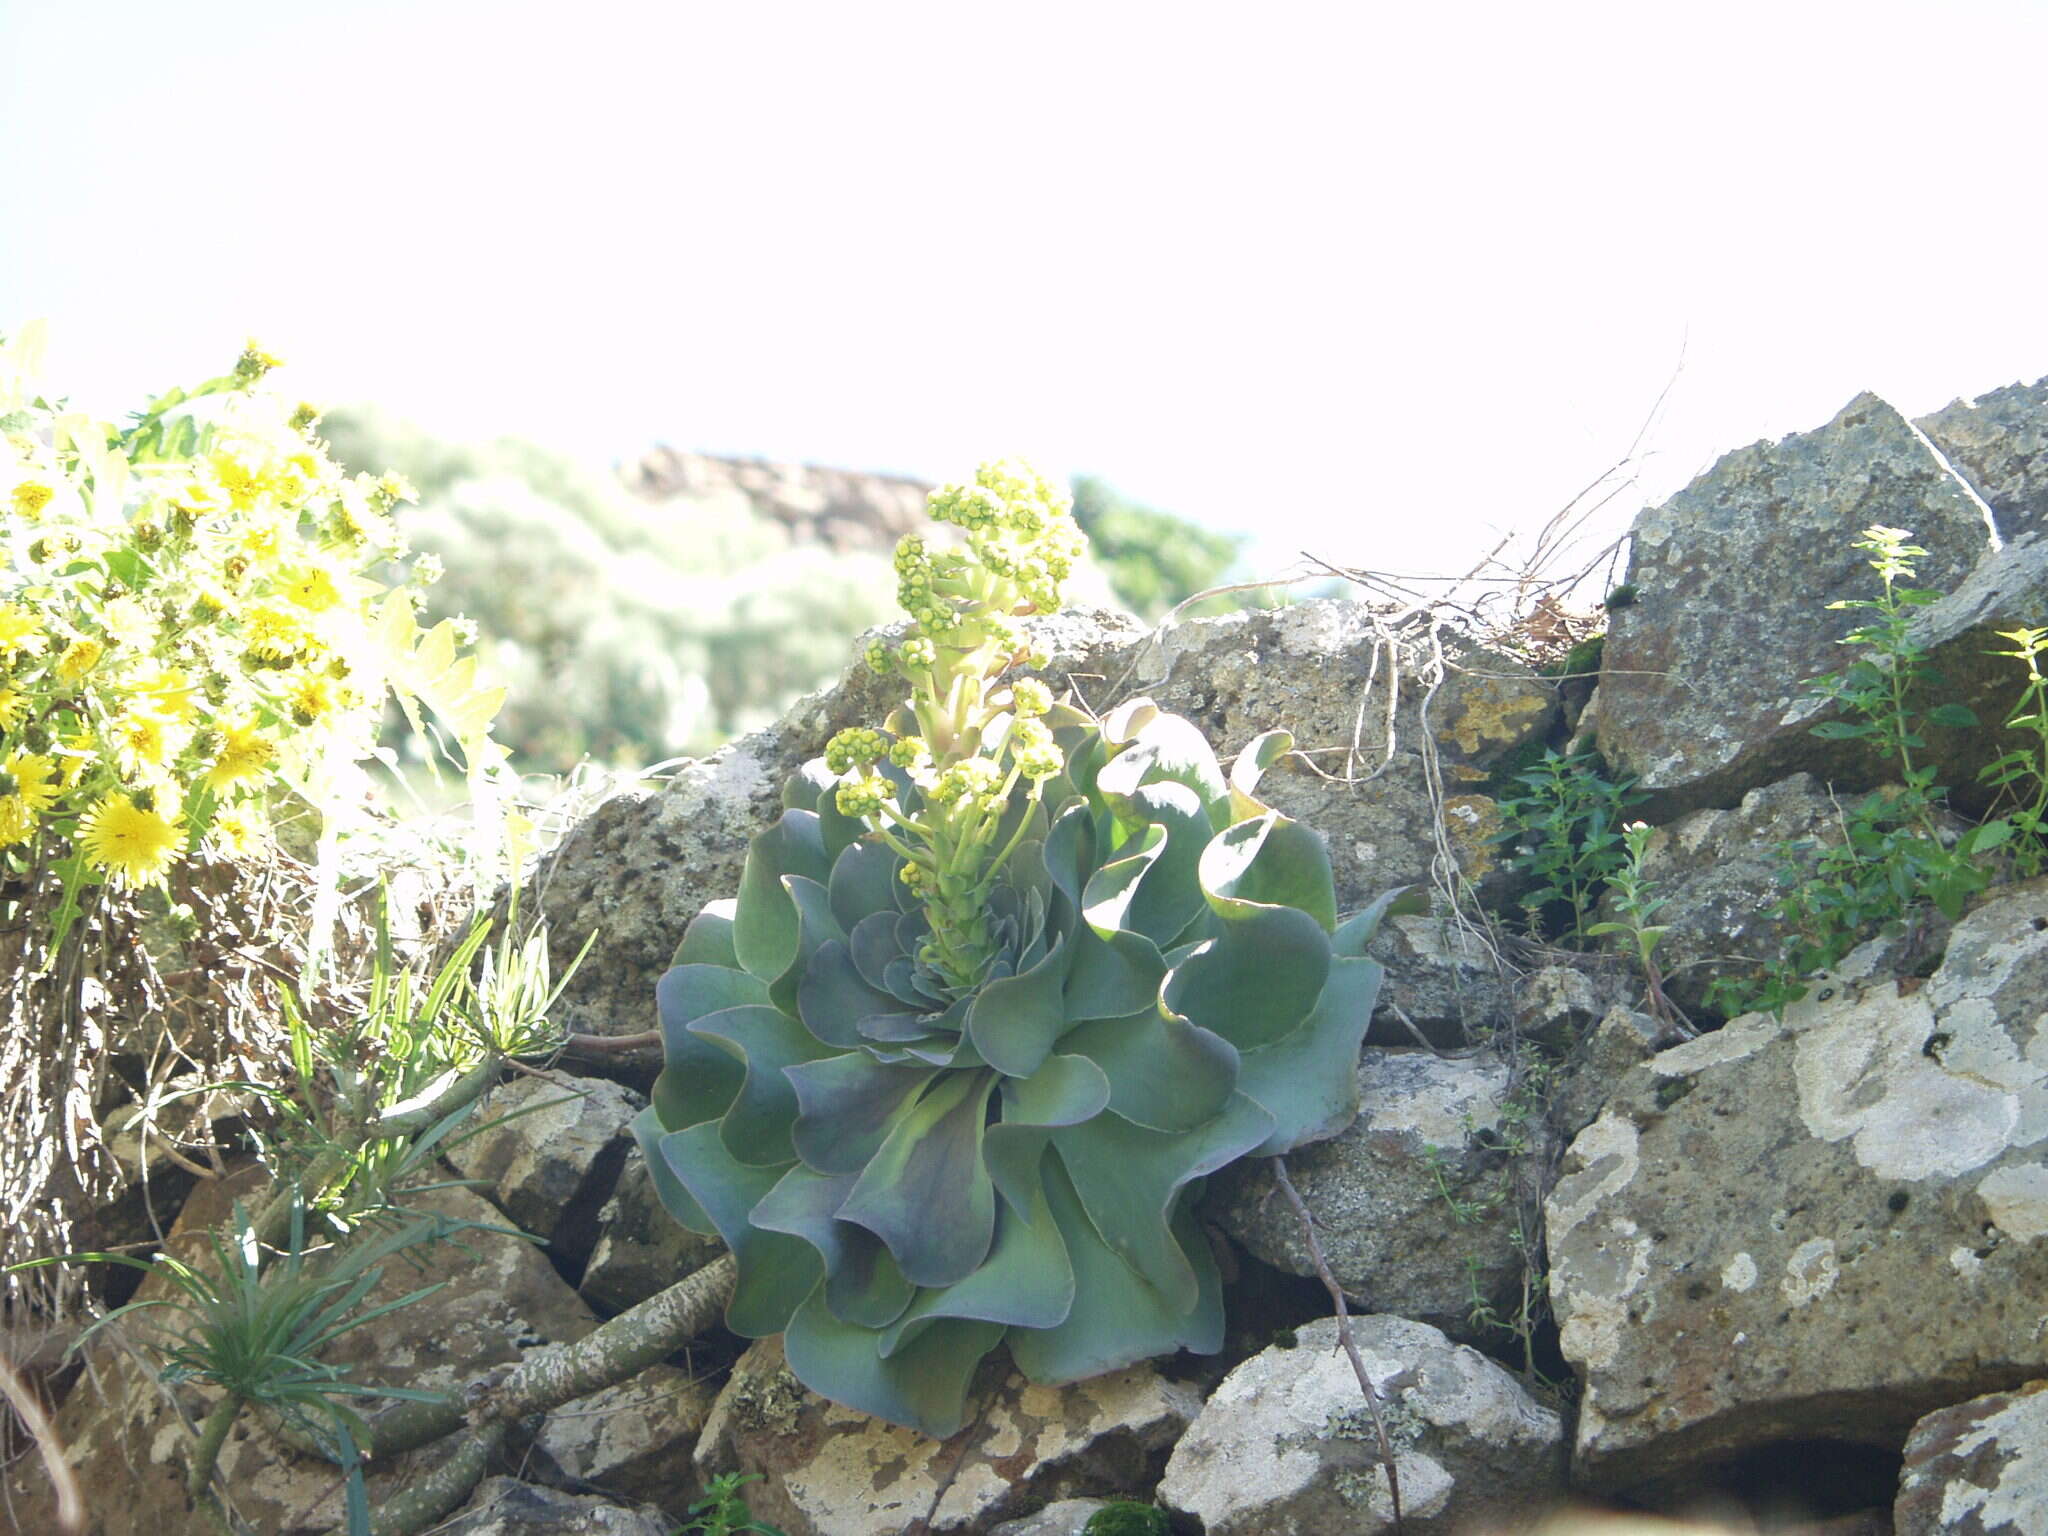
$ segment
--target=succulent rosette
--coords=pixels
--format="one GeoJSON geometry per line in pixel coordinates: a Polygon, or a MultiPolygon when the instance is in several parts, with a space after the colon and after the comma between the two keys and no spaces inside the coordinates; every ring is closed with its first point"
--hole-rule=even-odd
{"type": "Polygon", "coordinates": [[[1321,838],[1256,799],[1259,777],[1292,743],[1279,731],[1252,741],[1227,775],[1195,726],[1138,699],[1099,722],[1027,679],[992,687],[1012,652],[941,624],[953,646],[904,644],[923,687],[883,731],[846,731],[786,786],[780,818],[752,841],[737,901],[712,903],[690,925],[657,994],[667,1063],[635,1128],[668,1212],[732,1248],[739,1274],[726,1319],[743,1336],[782,1334],[792,1371],[828,1399],[940,1437],[959,1429],[976,1364],[1000,1343],[1033,1381],[1069,1383],[1181,1348],[1213,1352],[1223,1340],[1219,1274],[1191,1209],[1206,1177],[1243,1156],[1278,1154],[1341,1129],[1357,1111],[1355,1063],[1382,973],[1361,951],[1385,901],[1340,926],[1321,838]]]}

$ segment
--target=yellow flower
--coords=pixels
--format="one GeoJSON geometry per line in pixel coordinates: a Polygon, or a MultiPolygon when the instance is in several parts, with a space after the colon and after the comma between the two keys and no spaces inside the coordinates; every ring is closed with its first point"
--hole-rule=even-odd
{"type": "Polygon", "coordinates": [[[101,800],[80,819],[79,846],[89,864],[107,874],[111,882],[132,889],[161,883],[166,871],[177,860],[185,837],[178,819],[167,817],[135,796],[116,792],[101,800]]]}
{"type": "Polygon", "coordinates": [[[114,718],[108,725],[108,737],[116,758],[126,775],[141,776],[166,766],[182,744],[183,734],[161,716],[143,709],[130,708],[114,718]]]}
{"type": "Polygon", "coordinates": [[[45,755],[16,750],[8,755],[0,769],[13,784],[11,794],[23,801],[30,810],[40,813],[49,810],[59,796],[60,787],[55,778],[55,766],[51,758],[45,755]]]}
{"type": "Polygon", "coordinates": [[[295,571],[283,586],[283,594],[297,605],[310,612],[325,612],[342,602],[342,594],[331,573],[321,566],[308,566],[295,571]]]}
{"type": "Polygon", "coordinates": [[[280,604],[266,603],[253,608],[245,618],[243,636],[248,651],[259,659],[276,664],[288,664],[307,648],[311,638],[294,612],[280,604]]]}
{"type": "Polygon", "coordinates": [[[28,702],[27,696],[19,690],[11,688],[0,688],[0,731],[15,729],[26,713],[28,702]]]}
{"type": "Polygon", "coordinates": [[[311,727],[332,712],[341,702],[333,681],[323,676],[314,675],[301,678],[286,698],[287,707],[295,723],[302,727],[311,727]]]}
{"type": "Polygon", "coordinates": [[[61,788],[68,789],[76,785],[88,765],[97,755],[95,741],[89,733],[77,732],[61,738],[56,750],[58,782],[61,788]]]}
{"type": "Polygon", "coordinates": [[[255,469],[231,452],[221,451],[208,455],[206,466],[213,484],[235,510],[245,512],[253,509],[264,490],[261,479],[255,469]]]}
{"type": "Polygon", "coordinates": [[[54,489],[48,484],[38,481],[29,480],[18,483],[11,492],[11,503],[14,513],[31,523],[40,521],[44,511],[55,495],[54,489]]]}
{"type": "Polygon", "coordinates": [[[80,680],[97,665],[104,652],[103,643],[89,637],[82,637],[70,643],[59,657],[56,666],[57,675],[62,681],[74,683],[80,680]]]}
{"type": "Polygon", "coordinates": [[[46,643],[41,624],[33,612],[13,602],[0,602],[0,657],[11,663],[22,655],[39,653],[46,643]]]}
{"type": "Polygon", "coordinates": [[[139,599],[125,595],[108,600],[102,609],[101,620],[109,636],[119,644],[137,650],[146,650],[155,644],[159,625],[156,615],[139,599]]]}
{"type": "Polygon", "coordinates": [[[10,846],[27,841],[35,830],[36,816],[24,797],[16,792],[0,793],[0,847],[10,846]]]}
{"type": "Polygon", "coordinates": [[[259,776],[268,768],[275,755],[275,744],[262,734],[255,721],[250,720],[230,724],[223,728],[221,746],[205,776],[207,784],[212,788],[221,789],[243,779],[259,776]]]}
{"type": "Polygon", "coordinates": [[[261,851],[269,842],[268,827],[259,813],[246,803],[218,808],[208,830],[207,848],[215,857],[226,859],[247,858],[261,851]]]}
{"type": "Polygon", "coordinates": [[[196,713],[195,688],[182,668],[158,666],[137,680],[132,706],[156,715],[165,720],[183,724],[191,721],[196,713]]]}

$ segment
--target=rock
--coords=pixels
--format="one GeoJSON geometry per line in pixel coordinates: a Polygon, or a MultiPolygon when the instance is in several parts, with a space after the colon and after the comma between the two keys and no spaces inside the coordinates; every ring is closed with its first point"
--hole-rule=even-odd
{"type": "MultiPolygon", "coordinates": [[[[400,1257],[388,1263],[370,1304],[391,1301],[438,1282],[443,1288],[334,1341],[321,1358],[351,1370],[350,1379],[385,1386],[438,1391],[520,1359],[529,1347],[581,1338],[596,1322],[531,1243],[474,1230],[451,1242],[413,1251],[424,1267],[416,1271],[400,1257]]],[[[93,1368],[57,1414],[56,1429],[88,1494],[95,1536],[217,1536],[211,1518],[188,1506],[181,1487],[191,1442],[164,1390],[136,1354],[102,1348],[93,1352],[93,1368]]],[[[340,1477],[333,1465],[284,1448],[245,1413],[229,1434],[218,1463],[224,1485],[240,1517],[266,1536],[323,1536],[342,1527],[340,1477]]],[[[249,1199],[256,1188],[248,1176],[201,1185],[174,1229],[171,1247],[192,1262],[207,1263],[204,1233],[227,1216],[232,1199],[249,1199]]],[[[39,1470],[31,1458],[15,1463],[8,1476],[20,1530],[56,1530],[39,1470]]],[[[441,1463],[455,1448],[450,1439],[374,1467],[368,1480],[373,1504],[441,1463]]],[[[464,1188],[446,1188],[412,1196],[411,1205],[495,1227],[503,1220],[485,1201],[464,1188]]],[[[211,1406],[215,1394],[189,1385],[175,1390],[179,1409],[196,1424],[211,1406]]],[[[165,1308],[138,1314],[121,1326],[139,1340],[172,1319],[165,1308]]],[[[140,1299],[168,1292],[154,1277],[145,1280],[140,1299]]],[[[345,1405],[371,1412],[376,1400],[344,1399],[345,1405]]]]}
{"type": "Polygon", "coordinates": [[[1894,1448],[1931,1408],[2022,1382],[2040,1370],[2040,1297],[2048,1292],[2048,1060],[2036,1025],[2048,981],[2048,882],[2032,882],[1993,900],[1955,926],[1942,967],[1925,983],[1869,974],[1874,948],[1857,951],[1779,1021],[1754,1013],[1660,1055],[1628,1075],[1602,1113],[1571,1145],[1547,1209],[1552,1298],[1563,1352],[1584,1380],[1576,1447],[1577,1473],[1598,1490],[1708,1481],[1741,1454],[1819,1439],[1894,1448]]]}
{"type": "Polygon", "coordinates": [[[629,1089],[608,1080],[518,1076],[490,1090],[464,1129],[472,1132],[448,1149],[448,1160],[467,1178],[488,1185],[490,1198],[519,1227],[548,1243],[558,1262],[574,1271],[584,1263],[597,1239],[598,1215],[620,1174],[632,1145],[626,1127],[645,1101],[629,1089]]]}
{"type": "MultiPolygon", "coordinates": [[[[1611,615],[1596,703],[1594,741],[1613,770],[1632,774],[1649,797],[1644,818],[1661,823],[1687,810],[1733,804],[1750,789],[1808,770],[1845,788],[1867,787],[1897,769],[1861,743],[1816,739],[1811,727],[1837,709],[1804,693],[1804,680],[1845,666],[1840,640],[1866,617],[1828,604],[1873,596],[1878,580],[1852,542],[1874,522],[1905,529],[1926,549],[1910,585],[1949,593],[1959,588],[1997,544],[1989,513],[1975,493],[1891,406],[1865,393],[1819,430],[1731,452],[1671,500],[1638,516],[1628,574],[1637,599],[1611,615]]],[[[1918,630],[1934,650],[1930,663],[1944,678],[1942,699],[1975,703],[1987,719],[2017,688],[1988,686],[2006,679],[1984,664],[1982,638],[1928,610],[1918,630]]],[[[1930,733],[1932,753],[1948,785],[1968,784],[1975,770],[1930,733]]]]}
{"type": "MultiPolygon", "coordinates": [[[[1541,1165],[1541,1114],[1532,1104],[1509,1104],[1517,1085],[1508,1063],[1489,1053],[1448,1059],[1421,1049],[1367,1048],[1357,1070],[1363,1108],[1356,1122],[1337,1136],[1288,1155],[1289,1175],[1316,1224],[1318,1239],[1333,1275],[1346,1292],[1369,1308],[1416,1318],[1459,1338],[1476,1338],[1485,1330],[1471,1318],[1476,1298],[1499,1304],[1518,1289],[1525,1261],[1519,1243],[1519,1173],[1541,1165]],[[1501,1144],[1512,1134],[1540,1155],[1524,1159],[1508,1157],[1501,1144]]],[[[1207,1209],[1213,1222],[1262,1261],[1299,1275],[1316,1273],[1296,1216],[1277,1188],[1267,1159],[1237,1163],[1214,1177],[1207,1209]]]]}
{"type": "Polygon", "coordinates": [[[698,1492],[692,1459],[698,1436],[717,1397],[712,1383],[671,1366],[656,1364],[630,1380],[582,1398],[549,1414],[535,1438],[528,1475],[547,1482],[653,1504],[679,1519],[698,1492]]]}
{"type": "Polygon", "coordinates": [[[2048,529],[2048,379],[2030,385],[2016,383],[1968,400],[1959,400],[1915,423],[1958,473],[1966,478],[1991,508],[2001,537],[2008,540],[2027,530],[2048,529]]]}
{"type": "Polygon", "coordinates": [[[715,1238],[701,1236],[678,1224],[661,1205],[644,1160],[631,1155],[611,1197],[597,1217],[597,1237],[579,1287],[584,1299],[605,1313],[618,1313],[651,1297],[716,1259],[725,1247],[715,1238]]]}
{"type": "Polygon", "coordinates": [[[763,1475],[747,1496],[755,1514],[795,1536],[861,1536],[902,1529],[975,1532],[1078,1493],[1139,1496],[1149,1491],[1169,1448],[1201,1408],[1199,1393],[1146,1364],[1061,1388],[1039,1387],[991,1362],[978,1385],[989,1406],[965,1431],[942,1442],[830,1403],[803,1387],[785,1367],[779,1339],[759,1341],[740,1359],[702,1434],[697,1461],[702,1476],[737,1470],[763,1475]]]}
{"type": "Polygon", "coordinates": [[[1610,963],[1598,975],[1581,966],[1553,965],[1541,967],[1522,978],[1515,996],[1514,1015],[1516,1033],[1522,1038],[1553,1046],[1567,1046],[1585,1037],[1616,1003],[1613,968],[1610,963]]]}
{"type": "Polygon", "coordinates": [[[1416,1045],[1418,1034],[1431,1045],[1447,1048],[1468,1046],[1511,1020],[1514,972],[1482,929],[1439,905],[1429,914],[1387,916],[1367,952],[1387,969],[1368,1039],[1372,1044],[1398,1046],[1416,1045]]]}
{"type": "MultiPolygon", "coordinates": [[[[1427,885],[1440,852],[1483,891],[1502,886],[1493,843],[1499,814],[1482,789],[1493,767],[1546,729],[1556,705],[1550,685],[1518,663],[1446,637],[1436,646],[1388,635],[1384,618],[1363,604],[1324,600],[1276,610],[1191,622],[1154,636],[1123,615],[1073,610],[1031,624],[1031,634],[1054,653],[1045,677],[1063,688],[1071,683],[1098,712],[1139,693],[1200,724],[1226,762],[1257,733],[1286,727],[1308,758],[1285,759],[1262,779],[1261,798],[1326,835],[1341,908],[1357,909],[1393,885],[1427,885]],[[1436,842],[1431,763],[1442,793],[1443,846],[1436,842]],[[1387,696],[1398,690],[1389,739],[1387,696]]],[[[654,988],[687,924],[704,903],[735,892],[748,838],[769,820],[784,781],[840,727],[880,721],[895,702],[895,685],[856,665],[837,686],[801,701],[779,722],[682,768],[659,793],[606,800],[573,829],[540,873],[530,900],[544,907],[562,967],[591,932],[599,936],[557,1010],[562,1022],[585,1032],[616,1035],[654,1027],[654,988]]]]}
{"type": "Polygon", "coordinates": [[[1101,1509],[1108,1507],[1108,1501],[1091,1498],[1078,1498],[1057,1501],[1034,1514],[999,1524],[989,1531],[988,1536],[1081,1536],[1090,1518],[1101,1509]]]}
{"type": "Polygon", "coordinates": [[[2036,1380],[2014,1391],[1988,1395],[1932,1413],[1915,1425],[1907,1442],[1894,1518],[1895,1536],[2026,1536],[2048,1529],[2048,1381],[2036,1380]]]}
{"type": "MultiPolygon", "coordinates": [[[[1199,1518],[1209,1536],[1318,1536],[1326,1532],[1368,1533],[1392,1529],[1391,1505],[1374,1423],[1331,1318],[1301,1328],[1295,1348],[1271,1347],[1235,1369],[1218,1388],[1170,1458],[1157,1498],[1169,1508],[1199,1518]]],[[[1468,1347],[1454,1345],[1436,1330],[1406,1319],[1373,1315],[1351,1319],[1354,1342],[1384,1405],[1381,1412],[1393,1447],[1406,1529],[1417,1534],[1524,1528],[1565,1493],[1565,1436],[1558,1413],[1536,1403],[1508,1371],[1468,1347]]]]}
{"type": "Polygon", "coordinates": [[[520,1536],[520,1532],[540,1536],[669,1536],[673,1524],[652,1511],[629,1509],[600,1498],[574,1495],[501,1476],[485,1479],[469,1503],[451,1519],[434,1527],[436,1536],[520,1536]]]}
{"type": "Polygon", "coordinates": [[[793,544],[820,544],[833,549],[890,552],[901,535],[927,525],[926,498],[932,486],[906,478],[844,470],[698,455],[661,445],[621,470],[621,479],[632,494],[658,504],[680,499],[694,504],[747,509],[786,528],[793,544]]]}
{"type": "Polygon", "coordinates": [[[1597,1118],[1613,1091],[1629,1071],[1680,1040],[1676,1030],[1653,1016],[1622,1007],[1612,1008],[1566,1060],[1555,1099],[1554,1123],[1562,1136],[1569,1140],[1597,1118]]]}
{"type": "Polygon", "coordinates": [[[1803,772],[1745,794],[1736,808],[1693,811],[1652,833],[1642,871],[1653,893],[1666,903],[1653,920],[1667,929],[1655,952],[1669,996],[1690,1013],[1704,1012],[1707,992],[1716,979],[1751,976],[1785,948],[1788,927],[1768,914],[1784,893],[1778,879],[1777,844],[1816,839],[1839,845],[1842,813],[1826,788],[1803,772]]]}

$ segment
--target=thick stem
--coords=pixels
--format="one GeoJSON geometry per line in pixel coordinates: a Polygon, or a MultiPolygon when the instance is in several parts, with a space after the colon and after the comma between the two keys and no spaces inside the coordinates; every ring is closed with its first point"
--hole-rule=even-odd
{"type": "Polygon", "coordinates": [[[228,1433],[242,1405],[242,1398],[230,1393],[217,1404],[203,1422],[188,1470],[186,1485],[189,1496],[197,1502],[207,1498],[214,1469],[228,1433]]]}
{"type": "Polygon", "coordinates": [[[440,1522],[471,1496],[493,1459],[502,1451],[508,1431],[506,1424],[491,1424],[467,1440],[449,1460],[386,1501],[374,1514],[371,1529],[374,1536],[415,1536],[440,1522]]]}

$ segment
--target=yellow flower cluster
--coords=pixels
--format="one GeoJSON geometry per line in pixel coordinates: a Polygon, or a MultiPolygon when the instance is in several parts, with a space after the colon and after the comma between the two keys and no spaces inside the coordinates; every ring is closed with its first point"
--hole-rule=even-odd
{"type": "MultiPolygon", "coordinates": [[[[313,793],[331,762],[353,763],[370,752],[392,668],[414,656],[392,651],[391,589],[374,572],[408,555],[391,513],[412,492],[397,477],[346,476],[313,433],[317,415],[261,387],[277,360],[252,343],[226,375],[158,398],[125,431],[61,410],[37,393],[19,339],[0,349],[0,862],[53,862],[126,889],[160,885],[177,862],[201,850],[232,856],[262,847],[281,792],[313,793]]],[[[419,630],[406,623],[399,644],[409,648],[419,630]]]]}

